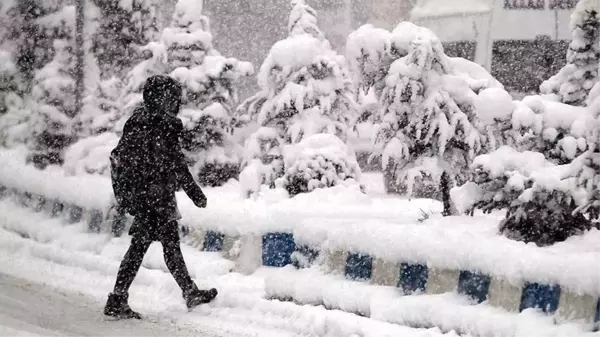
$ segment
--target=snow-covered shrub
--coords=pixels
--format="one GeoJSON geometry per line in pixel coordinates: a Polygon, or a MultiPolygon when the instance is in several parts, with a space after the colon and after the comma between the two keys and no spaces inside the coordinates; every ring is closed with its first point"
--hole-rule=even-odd
{"type": "Polygon", "coordinates": [[[25,100],[22,95],[23,91],[23,84],[18,73],[16,65],[13,61],[12,55],[7,51],[0,49],[0,146],[9,147],[26,142],[28,132],[26,123],[29,117],[30,113],[25,100]]]}
{"type": "Polygon", "coordinates": [[[591,227],[594,207],[585,208],[593,198],[584,186],[593,186],[593,169],[583,169],[584,158],[591,158],[597,142],[598,120],[592,109],[583,107],[576,107],[550,100],[547,96],[529,96],[520,101],[514,102],[514,109],[509,117],[509,127],[503,131],[505,144],[512,147],[503,147],[494,152],[475,158],[471,167],[473,174],[471,181],[463,186],[453,191],[453,200],[462,204],[464,210],[482,209],[487,212],[496,209],[507,209],[507,215],[500,225],[501,232],[511,238],[546,245],[557,242],[591,227]],[[582,193],[587,196],[583,202],[582,193]]]}
{"type": "Polygon", "coordinates": [[[92,51],[97,59],[100,69],[103,78],[118,77],[129,70],[138,57],[135,48],[143,46],[158,38],[158,14],[159,6],[157,2],[145,0],[131,0],[127,1],[107,0],[92,0],[100,12],[100,23],[93,39],[92,51]]]}
{"type": "Polygon", "coordinates": [[[166,49],[162,43],[155,42],[151,42],[145,46],[139,48],[139,52],[144,56],[144,60],[133,67],[127,74],[124,81],[124,86],[119,99],[121,107],[119,121],[116,125],[117,134],[121,132],[127,118],[129,118],[135,109],[143,100],[142,93],[144,84],[149,77],[156,75],[161,75],[166,73],[168,68],[168,59],[166,49]]]}
{"type": "MultiPolygon", "coordinates": [[[[509,147],[502,147],[491,153],[477,157],[472,164],[474,175],[473,181],[452,190],[452,196],[462,210],[481,209],[485,212],[506,209],[506,217],[500,224],[500,232],[510,238],[527,242],[533,242],[539,245],[546,245],[565,240],[568,237],[590,229],[592,224],[589,210],[594,209],[593,187],[586,191],[585,187],[592,175],[589,170],[585,180],[577,178],[579,173],[572,164],[557,165],[549,161],[539,152],[519,152],[509,147]],[[585,182],[581,185],[580,180],[585,182]]],[[[583,157],[575,162],[584,162],[583,157]]],[[[576,168],[583,168],[580,163],[576,168]]]]}
{"type": "Polygon", "coordinates": [[[25,91],[30,93],[35,72],[52,60],[54,52],[52,43],[56,39],[69,39],[74,21],[75,6],[68,6],[64,1],[51,1],[25,0],[23,1],[3,1],[0,9],[1,21],[5,21],[6,27],[0,34],[4,38],[0,43],[6,43],[13,54],[18,71],[24,83],[25,91]]]}
{"type": "MultiPolygon", "coordinates": [[[[348,131],[352,126],[356,117],[357,110],[351,81],[345,58],[334,51],[317,26],[314,10],[300,0],[292,1],[293,7],[289,22],[289,37],[278,42],[272,47],[260,70],[258,77],[260,91],[241,104],[236,111],[239,118],[245,117],[262,127],[278,131],[276,138],[282,140],[279,146],[298,143],[312,135],[323,133],[336,135],[343,141],[347,140],[348,131]]],[[[253,140],[248,140],[247,146],[252,146],[253,140]]]]}
{"type": "Polygon", "coordinates": [[[573,39],[569,46],[567,54],[567,64],[555,75],[541,85],[540,89],[542,93],[556,95],[561,102],[572,105],[584,105],[587,97],[591,89],[598,81],[598,76],[600,57],[600,9],[596,1],[592,0],[581,0],[578,3],[571,17],[570,25],[573,39]]]}
{"type": "Polygon", "coordinates": [[[429,30],[403,21],[392,33],[392,43],[399,54],[407,54],[393,62],[387,74],[385,85],[380,97],[379,112],[381,122],[375,144],[375,156],[382,156],[382,166],[396,180],[398,192],[415,196],[443,198],[442,177],[446,177],[445,182],[461,184],[468,180],[470,162],[476,155],[492,149],[497,145],[489,130],[499,118],[506,118],[512,103],[502,96],[503,88],[483,70],[467,61],[450,58],[445,55],[440,40],[429,30]],[[500,106],[493,105],[502,102],[500,106]]]}
{"type": "Polygon", "coordinates": [[[291,196],[310,192],[318,188],[326,188],[359,181],[361,172],[353,152],[349,150],[339,138],[331,134],[317,134],[306,138],[297,144],[289,145],[284,154],[285,173],[280,182],[282,187],[286,189],[291,196]]]}
{"type": "Polygon", "coordinates": [[[213,46],[213,38],[210,30],[208,18],[202,14],[202,8],[196,0],[180,0],[176,6],[171,25],[163,30],[160,41],[166,47],[169,63],[170,75],[182,84],[184,97],[183,110],[180,116],[184,122],[186,132],[184,146],[193,167],[193,171],[201,184],[209,186],[220,186],[231,178],[238,178],[242,154],[242,148],[233,140],[232,115],[238,100],[236,87],[241,77],[251,75],[254,69],[251,64],[222,56],[213,46]]]}
{"type": "Polygon", "coordinates": [[[73,142],[72,122],[75,115],[75,101],[74,97],[75,81],[72,75],[74,64],[74,59],[69,40],[54,40],[55,55],[52,61],[36,72],[32,93],[32,97],[35,102],[34,110],[29,124],[33,137],[34,162],[42,167],[48,164],[55,164],[62,163],[64,149],[73,142]]]}
{"type": "MultiPolygon", "coordinates": [[[[368,23],[360,27],[349,35],[346,45],[346,54],[353,77],[353,81],[357,95],[362,95],[366,96],[373,95],[376,101],[385,85],[385,77],[393,61],[401,57],[392,46],[391,32],[381,28],[376,28],[368,23]]],[[[363,103],[360,99],[358,103],[363,103]]]]}
{"type": "Polygon", "coordinates": [[[558,164],[567,164],[588,149],[588,136],[592,131],[595,125],[591,110],[583,107],[575,107],[546,99],[540,96],[527,96],[522,101],[517,103],[517,109],[513,112],[512,121],[512,130],[518,130],[522,137],[517,145],[517,149],[540,152],[549,160],[558,164]]]}
{"type": "Polygon", "coordinates": [[[184,136],[183,147],[193,167],[192,171],[198,178],[199,183],[205,186],[217,187],[230,179],[238,177],[241,158],[242,148],[232,138],[230,127],[231,118],[226,109],[219,103],[214,103],[202,110],[183,109],[180,116],[184,123],[184,127],[187,131],[184,136]]]}
{"type": "Polygon", "coordinates": [[[284,141],[279,136],[279,131],[274,128],[266,127],[262,127],[250,135],[245,144],[245,157],[243,162],[239,180],[243,190],[242,192],[245,197],[249,197],[259,192],[262,186],[266,186],[269,188],[275,188],[275,181],[284,175],[283,151],[284,141]]]}
{"type": "Polygon", "coordinates": [[[96,135],[106,132],[114,132],[117,123],[120,117],[120,108],[118,99],[122,89],[122,83],[117,77],[113,77],[99,82],[94,92],[84,98],[82,109],[76,118],[74,128],[80,138],[96,135]]]}
{"type": "Polygon", "coordinates": [[[67,175],[96,174],[110,176],[110,163],[109,159],[110,153],[118,144],[119,138],[114,132],[105,132],[98,135],[92,135],[82,139],[73,144],[65,151],[63,167],[67,175]]]}

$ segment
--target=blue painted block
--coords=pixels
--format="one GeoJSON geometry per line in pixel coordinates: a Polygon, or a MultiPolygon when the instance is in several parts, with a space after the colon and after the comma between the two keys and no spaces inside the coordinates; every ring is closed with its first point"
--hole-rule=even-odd
{"type": "Polygon", "coordinates": [[[483,303],[487,298],[489,289],[491,281],[491,277],[487,275],[473,272],[469,271],[461,271],[459,276],[458,291],[460,293],[471,297],[477,301],[477,303],[483,303]]]}
{"type": "Polygon", "coordinates": [[[398,283],[398,287],[402,289],[405,295],[410,295],[414,293],[423,293],[426,291],[428,276],[428,268],[426,265],[418,264],[414,264],[402,263],[400,269],[400,275],[398,283]]]}
{"type": "Polygon", "coordinates": [[[262,258],[264,266],[278,267],[282,267],[292,263],[291,257],[296,248],[292,233],[268,233],[263,235],[262,244],[262,258]]]}
{"type": "Polygon", "coordinates": [[[303,258],[307,263],[299,263],[298,259],[293,259],[293,263],[294,267],[298,268],[302,268],[307,267],[313,264],[320,252],[316,249],[307,245],[302,245],[300,246],[296,246],[296,250],[295,253],[301,255],[303,258]]]}
{"type": "Polygon", "coordinates": [[[519,312],[529,308],[536,308],[540,309],[545,313],[552,314],[557,310],[561,291],[560,286],[556,285],[553,286],[535,283],[526,282],[522,290],[521,302],[519,312]]]}
{"type": "Polygon", "coordinates": [[[213,231],[207,231],[205,235],[203,251],[213,252],[217,252],[222,250],[223,242],[224,238],[224,234],[213,231]]]}
{"type": "Polygon", "coordinates": [[[102,212],[99,210],[92,210],[90,215],[90,220],[88,226],[89,231],[92,232],[98,233],[100,232],[104,217],[102,212]]]}
{"type": "Polygon", "coordinates": [[[345,277],[356,280],[367,280],[371,278],[373,258],[371,256],[358,253],[349,253],[347,258],[345,270],[345,277]]]}
{"type": "Polygon", "coordinates": [[[82,207],[75,205],[71,205],[70,210],[69,208],[68,222],[72,224],[76,223],[80,221],[83,215],[84,211],[82,207]]]}
{"type": "Polygon", "coordinates": [[[63,203],[59,201],[55,201],[53,204],[51,214],[52,218],[53,217],[59,216],[63,211],[64,209],[64,205],[63,203]]]}

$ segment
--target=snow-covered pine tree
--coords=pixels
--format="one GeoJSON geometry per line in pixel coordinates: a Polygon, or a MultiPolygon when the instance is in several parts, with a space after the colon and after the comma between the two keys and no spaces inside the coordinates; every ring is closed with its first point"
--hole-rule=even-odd
{"type": "MultiPolygon", "coordinates": [[[[303,157],[306,161],[298,166],[304,170],[299,173],[279,169],[285,159],[284,145],[297,144],[313,135],[327,133],[334,135],[346,142],[348,129],[352,127],[357,114],[357,110],[350,76],[346,64],[345,58],[334,51],[318,27],[315,11],[302,0],[292,1],[292,9],[288,26],[289,34],[287,38],[276,43],[271,49],[258,74],[259,92],[241,104],[237,111],[238,116],[256,122],[260,128],[246,143],[246,158],[243,164],[244,170],[240,176],[247,195],[258,192],[256,187],[262,185],[274,187],[274,180],[282,173],[284,178],[279,182],[293,195],[299,192],[308,192],[318,186],[308,183],[314,179],[317,173],[307,168],[308,161],[315,160],[320,152],[315,150],[315,158],[303,157]],[[297,176],[305,177],[302,182],[291,179],[297,176]]],[[[351,173],[347,172],[338,176],[351,177],[351,173]]],[[[347,162],[355,161],[353,153],[347,162]]],[[[329,147],[330,142],[322,144],[324,148],[329,147]]],[[[328,167],[332,163],[321,162],[328,167]]],[[[295,153],[292,146],[289,153],[295,153]]]]}
{"type": "Polygon", "coordinates": [[[66,147],[73,142],[74,138],[72,123],[75,113],[74,89],[75,83],[73,76],[74,59],[71,46],[72,40],[66,39],[56,39],[53,46],[55,51],[53,60],[37,71],[34,80],[34,86],[32,90],[32,97],[35,102],[35,106],[31,120],[29,124],[33,135],[33,154],[32,159],[35,164],[42,168],[49,164],[61,164],[63,160],[63,152],[66,147]]]}
{"type": "MultiPolygon", "coordinates": [[[[476,69],[469,61],[450,59],[445,55],[440,41],[431,31],[403,21],[392,33],[394,42],[399,53],[407,55],[391,64],[380,99],[381,125],[376,139],[374,156],[381,155],[383,168],[397,180],[399,192],[414,196],[443,198],[448,196],[447,183],[463,184],[468,178],[470,162],[474,156],[495,146],[495,140],[489,137],[487,126],[498,120],[493,114],[506,114],[504,107],[493,112],[478,111],[479,93],[489,89],[499,91],[492,96],[501,95],[508,97],[508,113],[512,113],[512,103],[509,95],[496,83],[483,76],[484,80],[473,77],[476,69]]],[[[445,214],[451,213],[449,200],[445,200],[445,214]]]]}
{"type": "Polygon", "coordinates": [[[360,107],[360,115],[359,122],[369,121],[373,119],[378,123],[377,104],[379,97],[385,86],[385,78],[392,63],[403,55],[398,55],[392,43],[391,32],[381,28],[376,28],[369,24],[360,27],[349,35],[346,45],[346,53],[353,78],[354,89],[356,94],[356,99],[360,107]]]}
{"type": "Polygon", "coordinates": [[[594,84],[598,82],[598,77],[600,58],[600,10],[596,0],[581,0],[578,3],[571,17],[570,26],[573,32],[572,35],[573,39],[569,46],[567,54],[567,64],[555,75],[541,85],[540,89],[543,94],[555,94],[562,103],[573,105],[584,105],[587,97],[594,84]]]}
{"type": "Polygon", "coordinates": [[[131,0],[127,1],[115,0],[93,0],[93,3],[100,9],[100,25],[94,36],[92,50],[98,61],[102,78],[119,77],[128,71],[139,58],[136,47],[140,47],[158,39],[158,3],[150,0],[131,0]]]}
{"type": "Polygon", "coordinates": [[[236,87],[241,77],[250,75],[254,70],[251,64],[222,56],[213,46],[208,17],[203,16],[201,2],[190,0],[178,0],[170,26],[163,30],[161,40],[167,51],[170,69],[170,75],[182,84],[184,91],[183,109],[180,115],[186,131],[183,141],[183,145],[194,173],[203,186],[218,186],[238,176],[242,149],[232,138],[232,112],[238,100],[236,87]]]}
{"type": "Polygon", "coordinates": [[[41,18],[55,10],[42,1],[38,0],[24,0],[20,1],[3,1],[1,5],[2,19],[3,24],[6,28],[2,33],[2,44],[8,44],[12,53],[20,74],[24,82],[26,91],[30,92],[35,70],[40,68],[51,59],[52,41],[52,37],[46,35],[47,32],[40,23],[41,18]]]}
{"type": "Polygon", "coordinates": [[[120,116],[120,108],[118,99],[122,89],[122,83],[116,76],[111,78],[98,82],[95,91],[91,93],[84,98],[82,108],[77,117],[74,125],[74,129],[79,138],[83,138],[100,134],[106,132],[114,132],[120,116]]]}
{"type": "Polygon", "coordinates": [[[589,107],[576,107],[544,99],[538,96],[530,96],[517,103],[511,117],[512,131],[521,137],[510,147],[503,147],[493,152],[475,158],[471,167],[474,173],[472,181],[453,191],[453,199],[462,204],[462,209],[473,211],[473,207],[489,212],[495,209],[507,209],[507,215],[500,225],[500,231],[508,237],[542,245],[552,244],[594,227],[593,219],[597,219],[598,205],[597,199],[598,167],[595,163],[597,159],[599,100],[595,99],[600,95],[600,85],[596,85],[589,95],[589,107]]]}
{"type": "Polygon", "coordinates": [[[26,101],[22,95],[24,91],[24,86],[19,74],[17,67],[10,52],[0,49],[0,146],[11,147],[25,143],[28,134],[27,123],[30,114],[30,110],[26,105],[26,101]]]}
{"type": "Polygon", "coordinates": [[[143,100],[142,93],[144,84],[148,78],[154,75],[166,74],[168,69],[168,61],[167,52],[164,44],[157,42],[151,42],[138,50],[143,55],[144,60],[135,65],[127,74],[124,81],[123,89],[119,98],[119,103],[121,107],[119,114],[119,119],[115,127],[115,132],[120,134],[127,118],[130,117],[134,110],[143,100]]]}

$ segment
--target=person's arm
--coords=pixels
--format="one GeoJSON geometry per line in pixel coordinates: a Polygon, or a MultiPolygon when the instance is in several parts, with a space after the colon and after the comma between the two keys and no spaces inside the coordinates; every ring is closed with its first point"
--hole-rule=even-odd
{"type": "Polygon", "coordinates": [[[187,166],[180,142],[179,140],[183,132],[183,124],[177,117],[174,126],[175,130],[169,140],[172,151],[172,158],[177,180],[177,184],[182,187],[185,192],[188,196],[197,206],[202,208],[206,207],[207,199],[202,190],[195,181],[187,166]]]}

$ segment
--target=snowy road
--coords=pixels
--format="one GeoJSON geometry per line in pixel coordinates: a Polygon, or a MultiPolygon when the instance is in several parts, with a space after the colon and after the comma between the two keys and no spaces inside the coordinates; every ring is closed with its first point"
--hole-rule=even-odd
{"type": "Polygon", "coordinates": [[[0,335],[7,336],[140,336],[218,336],[220,335],[204,331],[200,328],[191,326],[176,326],[172,322],[164,321],[153,322],[149,320],[135,321],[109,321],[101,315],[102,304],[82,294],[74,293],[0,273],[0,335]]]}

